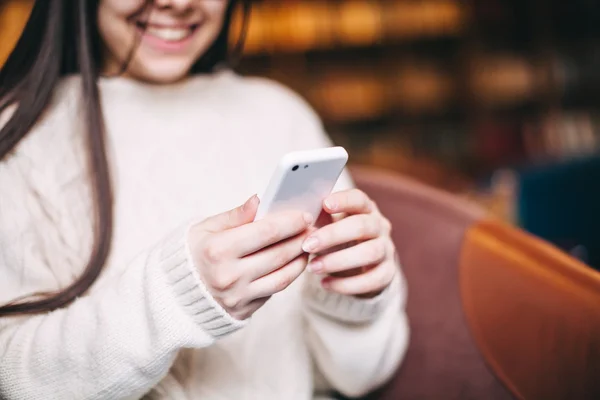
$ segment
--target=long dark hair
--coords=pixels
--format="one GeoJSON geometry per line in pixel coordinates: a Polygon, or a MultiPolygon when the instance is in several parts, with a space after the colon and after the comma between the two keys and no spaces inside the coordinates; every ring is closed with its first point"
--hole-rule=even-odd
{"type": "MultiPolygon", "coordinates": [[[[16,46],[0,71],[0,114],[13,104],[17,107],[10,119],[0,131],[0,162],[9,156],[16,146],[27,134],[43,113],[50,101],[54,90],[62,77],[71,74],[80,74],[87,122],[87,143],[88,165],[95,207],[94,242],[88,263],[80,277],[67,287],[57,293],[41,293],[14,300],[0,308],[0,317],[40,313],[64,307],[88,290],[100,274],[109,254],[113,227],[112,192],[105,148],[104,126],[97,82],[101,60],[101,48],[97,25],[97,13],[99,0],[36,0],[28,21],[16,46]]],[[[219,65],[238,59],[241,53],[250,7],[249,0],[229,0],[223,28],[214,43],[192,68],[192,73],[210,73],[219,65]],[[229,49],[229,30],[234,9],[239,2],[243,7],[243,20],[241,36],[233,50],[229,49]]],[[[148,0],[145,7],[153,7],[152,0],[148,0]]],[[[133,48],[129,60],[133,55],[133,48]]]]}

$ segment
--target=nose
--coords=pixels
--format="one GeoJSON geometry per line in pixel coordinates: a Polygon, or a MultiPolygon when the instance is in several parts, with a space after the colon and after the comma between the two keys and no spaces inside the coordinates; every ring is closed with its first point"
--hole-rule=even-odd
{"type": "Polygon", "coordinates": [[[154,0],[154,4],[156,8],[163,9],[173,9],[182,10],[189,9],[195,0],[154,0]]]}

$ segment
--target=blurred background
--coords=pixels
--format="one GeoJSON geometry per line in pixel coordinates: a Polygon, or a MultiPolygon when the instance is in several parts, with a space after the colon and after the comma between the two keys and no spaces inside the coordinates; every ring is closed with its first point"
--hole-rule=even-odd
{"type": "MultiPolygon", "coordinates": [[[[600,267],[600,28],[600,0],[267,0],[254,1],[240,73],[265,76],[285,84],[305,97],[318,112],[335,142],[348,148],[352,163],[372,165],[392,170],[476,201],[500,218],[548,240],[595,267],[600,267]]],[[[26,19],[33,0],[5,0],[0,2],[0,62],[4,62],[26,19]]],[[[239,36],[239,18],[232,35],[234,42],[239,36]]]]}

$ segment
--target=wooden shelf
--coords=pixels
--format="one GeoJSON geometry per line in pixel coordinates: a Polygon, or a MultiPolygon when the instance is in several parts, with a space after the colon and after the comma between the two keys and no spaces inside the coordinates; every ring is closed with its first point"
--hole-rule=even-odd
{"type": "MultiPolygon", "coordinates": [[[[512,54],[476,54],[469,59],[469,72],[463,86],[454,71],[438,61],[411,57],[400,57],[362,63],[358,61],[352,65],[335,63],[319,64],[318,68],[304,69],[295,74],[277,76],[273,77],[294,88],[310,101],[325,120],[331,123],[344,123],[386,118],[392,114],[409,118],[430,117],[455,114],[461,110],[466,111],[467,103],[463,101],[465,90],[480,109],[489,111],[518,110],[536,101],[540,93],[546,90],[543,85],[544,81],[539,79],[540,74],[527,58],[512,54]]],[[[265,75],[270,75],[274,71],[266,67],[265,75]]]]}
{"type": "MultiPolygon", "coordinates": [[[[382,43],[391,43],[431,38],[461,36],[467,23],[467,13],[460,2],[449,0],[432,0],[415,2],[348,0],[341,2],[265,2],[257,3],[253,6],[245,48],[245,52],[247,56],[266,55],[275,55],[320,50],[324,51],[341,47],[364,47],[382,43]]],[[[239,29],[239,20],[234,29],[239,29]]]]}

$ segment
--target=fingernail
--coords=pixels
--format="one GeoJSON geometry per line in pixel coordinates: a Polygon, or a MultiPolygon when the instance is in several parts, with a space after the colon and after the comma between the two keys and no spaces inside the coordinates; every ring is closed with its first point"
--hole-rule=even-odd
{"type": "Polygon", "coordinates": [[[373,211],[374,207],[374,205],[373,201],[369,201],[368,207],[368,211],[369,213],[373,211]]]}
{"type": "Polygon", "coordinates": [[[254,204],[257,199],[258,198],[256,194],[255,194],[247,200],[242,206],[242,211],[246,211],[248,208],[249,207],[254,204]]]}
{"type": "Polygon", "coordinates": [[[317,239],[313,237],[309,237],[309,238],[305,240],[302,246],[302,248],[305,252],[309,253],[313,251],[317,248],[318,244],[318,240],[317,239]]]}
{"type": "Polygon", "coordinates": [[[329,279],[326,278],[321,281],[321,286],[325,289],[329,289],[331,287],[331,283],[330,283],[329,279]]]}
{"type": "Polygon", "coordinates": [[[309,225],[313,222],[313,218],[311,214],[307,212],[303,214],[303,218],[306,224],[309,225]]]}
{"type": "Polygon", "coordinates": [[[315,262],[311,262],[308,266],[309,271],[313,272],[314,273],[320,273],[323,269],[323,265],[321,262],[317,261],[315,262]]]}
{"type": "Polygon", "coordinates": [[[335,210],[337,206],[336,202],[329,198],[324,201],[325,206],[330,210],[335,210]]]}

